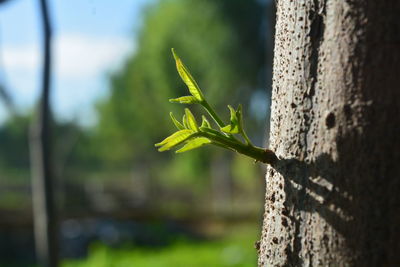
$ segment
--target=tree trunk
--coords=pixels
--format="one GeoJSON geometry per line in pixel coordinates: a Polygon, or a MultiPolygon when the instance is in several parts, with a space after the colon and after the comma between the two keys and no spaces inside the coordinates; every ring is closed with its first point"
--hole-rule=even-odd
{"type": "Polygon", "coordinates": [[[270,146],[280,160],[267,170],[266,200],[263,229],[259,252],[259,266],[400,266],[400,141],[400,82],[400,0],[351,0],[326,0],[286,1],[280,0],[277,4],[277,11],[270,146]]]}
{"type": "Polygon", "coordinates": [[[44,52],[43,59],[42,86],[41,96],[38,108],[37,117],[32,122],[30,136],[30,151],[32,179],[32,190],[34,223],[35,245],[36,255],[41,266],[48,267],[54,267],[58,266],[58,235],[54,197],[52,155],[51,147],[52,143],[51,136],[51,125],[52,117],[50,103],[51,63],[51,44],[52,32],[48,9],[46,0],[39,0],[40,9],[42,18],[44,52]]]}

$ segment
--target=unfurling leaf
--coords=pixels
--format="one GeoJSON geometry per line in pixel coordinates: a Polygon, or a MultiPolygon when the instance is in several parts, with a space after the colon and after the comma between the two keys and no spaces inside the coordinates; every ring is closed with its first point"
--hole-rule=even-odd
{"type": "Polygon", "coordinates": [[[172,47],[172,52],[176,63],[176,67],[179,74],[182,79],[187,86],[191,94],[200,102],[204,101],[204,96],[196,82],[192,76],[189,71],[178,56],[173,48],[172,47]]]}
{"type": "Polygon", "coordinates": [[[241,132],[243,132],[243,123],[242,110],[242,106],[240,103],[236,112],[236,116],[238,120],[238,125],[240,133],[241,132]]]}
{"type": "Polygon", "coordinates": [[[162,146],[157,150],[161,152],[168,150],[184,142],[197,134],[193,131],[188,129],[184,129],[177,132],[176,132],[159,143],[155,144],[156,147],[162,146]]]}
{"type": "Polygon", "coordinates": [[[176,127],[179,129],[177,130],[182,130],[186,128],[174,117],[174,116],[172,112],[170,112],[170,115],[171,119],[176,127]]]}
{"type": "Polygon", "coordinates": [[[185,113],[183,116],[182,122],[185,129],[188,129],[187,119],[185,113]]]}
{"type": "Polygon", "coordinates": [[[211,143],[211,140],[205,137],[200,137],[187,141],[187,142],[182,148],[176,151],[176,153],[180,153],[185,152],[189,150],[190,150],[203,146],[203,145],[211,143]]]}
{"type": "Polygon", "coordinates": [[[211,128],[211,126],[209,122],[203,114],[202,118],[202,122],[201,127],[210,128],[211,128]]]}
{"type": "Polygon", "coordinates": [[[169,102],[173,103],[188,104],[192,104],[199,103],[199,100],[193,96],[184,96],[182,97],[181,97],[173,99],[169,99],[169,102]]]}
{"type": "MultiPolygon", "coordinates": [[[[236,111],[229,105],[228,106],[228,107],[230,111],[230,125],[228,125],[224,127],[221,128],[222,131],[226,133],[235,134],[239,133],[240,129],[239,128],[239,121],[237,115],[238,115],[236,111]]],[[[240,109],[238,109],[238,112],[240,116],[240,109]]]]}
{"type": "Polygon", "coordinates": [[[198,131],[198,128],[197,123],[194,116],[188,108],[185,108],[185,114],[187,126],[187,128],[192,130],[194,131],[198,131]]]}

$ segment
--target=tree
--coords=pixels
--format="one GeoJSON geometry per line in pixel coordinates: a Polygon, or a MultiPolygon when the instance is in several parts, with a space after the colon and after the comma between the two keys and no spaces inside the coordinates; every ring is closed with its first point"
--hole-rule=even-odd
{"type": "Polygon", "coordinates": [[[395,0],[379,1],[370,0],[360,1],[316,1],[277,1],[277,10],[270,145],[280,159],[276,166],[268,167],[263,231],[259,251],[259,266],[399,266],[400,262],[400,200],[399,194],[400,184],[399,169],[400,153],[400,109],[399,104],[400,94],[398,77],[400,68],[400,21],[398,17],[400,10],[400,2],[395,0]]]}
{"type": "Polygon", "coordinates": [[[42,92],[38,108],[38,115],[32,123],[30,138],[31,171],[32,175],[32,195],[34,219],[35,247],[38,260],[42,265],[52,267],[58,266],[58,253],[57,249],[58,243],[56,213],[55,208],[53,186],[52,154],[51,123],[50,88],[51,66],[51,46],[52,32],[49,14],[46,0],[40,0],[40,9],[42,18],[44,55],[43,60],[42,92]]]}

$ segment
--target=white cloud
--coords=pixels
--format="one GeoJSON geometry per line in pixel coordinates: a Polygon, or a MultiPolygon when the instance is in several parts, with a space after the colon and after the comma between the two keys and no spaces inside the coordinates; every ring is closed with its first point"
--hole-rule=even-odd
{"type": "Polygon", "coordinates": [[[128,39],[116,38],[102,38],[102,39],[78,35],[65,35],[55,40],[55,68],[56,74],[61,78],[74,79],[78,79],[91,77],[95,77],[102,74],[106,71],[114,69],[128,53],[130,51],[132,42],[128,39]]]}
{"type": "Polygon", "coordinates": [[[4,67],[7,71],[31,71],[37,68],[40,64],[39,57],[39,50],[37,46],[34,45],[30,46],[26,46],[6,47],[8,46],[3,47],[2,52],[4,67]]]}
{"type": "MultiPolygon", "coordinates": [[[[53,63],[56,79],[71,79],[75,80],[95,78],[107,71],[114,69],[128,53],[132,48],[132,41],[126,38],[122,38],[112,37],[108,38],[102,37],[96,37],[74,34],[66,34],[55,37],[53,52],[53,63]]],[[[41,67],[41,50],[37,44],[31,44],[29,45],[12,47],[4,46],[2,54],[3,54],[4,67],[7,72],[37,72],[41,67]]]]}
{"type": "MultiPolygon", "coordinates": [[[[75,34],[64,34],[55,38],[53,49],[53,75],[52,79],[54,88],[52,95],[55,111],[64,118],[90,109],[93,103],[101,94],[105,92],[104,74],[114,70],[118,67],[130,52],[134,49],[133,40],[121,37],[108,37],[90,36],[75,34]]],[[[21,46],[8,46],[4,44],[0,52],[3,60],[3,70],[6,75],[7,80],[7,84],[18,106],[23,109],[30,106],[35,101],[39,92],[41,63],[42,52],[38,44],[33,44],[21,46]]]]}

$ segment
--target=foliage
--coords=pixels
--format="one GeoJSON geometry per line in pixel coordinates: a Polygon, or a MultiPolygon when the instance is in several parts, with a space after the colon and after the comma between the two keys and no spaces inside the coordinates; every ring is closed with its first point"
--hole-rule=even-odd
{"type": "Polygon", "coordinates": [[[174,99],[170,99],[170,102],[174,102],[184,104],[200,104],[208,113],[218,126],[220,131],[213,129],[207,119],[203,116],[201,126],[198,126],[195,118],[189,109],[185,108],[185,114],[181,123],[175,119],[172,113],[170,113],[172,121],[179,130],[154,146],[159,146],[159,152],[165,151],[180,145],[184,143],[183,147],[175,152],[180,153],[200,147],[206,144],[213,144],[228,149],[233,150],[253,158],[257,161],[272,164],[276,157],[273,152],[267,149],[262,149],[254,146],[251,142],[244,130],[243,126],[242,109],[240,104],[237,110],[228,105],[230,112],[230,124],[225,125],[218,115],[206,100],[203,93],[195,80],[192,76],[188,69],[176,53],[174,49],[171,49],[176,62],[177,71],[189,90],[192,96],[185,96],[174,99]],[[245,143],[241,142],[232,135],[239,134],[244,138],[245,143]]]}
{"type": "MultiPolygon", "coordinates": [[[[217,110],[238,98],[241,91],[235,88],[253,88],[257,77],[257,70],[250,75],[247,70],[261,66],[252,66],[254,61],[264,54],[263,50],[242,49],[243,41],[240,37],[253,34],[253,42],[246,41],[246,47],[257,42],[257,28],[244,27],[238,28],[231,22],[239,19],[231,17],[232,8],[227,12],[226,7],[222,2],[218,4],[214,1],[186,0],[168,0],[159,2],[147,10],[141,30],[138,35],[137,49],[128,60],[122,69],[110,77],[110,96],[98,104],[99,116],[99,125],[97,129],[97,149],[106,162],[116,163],[124,161],[130,164],[136,160],[141,162],[161,160],[165,157],[148,150],[155,141],[171,131],[171,127],[163,118],[163,114],[171,110],[171,106],[167,104],[164,100],[185,91],[182,85],[174,75],[170,67],[170,60],[166,55],[170,47],[176,47],[185,57],[190,62],[195,62],[193,69],[197,74],[217,110]]],[[[257,6],[256,1],[250,1],[246,6],[257,6]]],[[[248,91],[241,93],[240,97],[252,94],[248,91]]],[[[236,3],[236,8],[243,8],[243,4],[236,3]]],[[[189,97],[178,101],[190,101],[189,97]]],[[[173,112],[177,112],[176,108],[172,107],[173,112]]],[[[206,155],[206,152],[195,152],[206,155]]]]}
{"type": "MultiPolygon", "coordinates": [[[[218,159],[225,158],[219,150],[194,150],[182,157],[178,155],[172,158],[168,153],[158,153],[152,148],[154,143],[170,133],[173,129],[170,123],[164,119],[164,114],[171,110],[179,116],[180,109],[164,101],[187,91],[171,67],[171,59],[168,54],[171,47],[176,47],[190,64],[199,81],[207,90],[207,95],[216,111],[228,117],[225,106],[229,103],[236,103],[239,98],[246,107],[253,92],[257,90],[259,79],[259,72],[263,67],[265,48],[259,35],[263,11],[257,0],[246,1],[236,0],[160,0],[148,8],[143,15],[143,22],[140,31],[135,33],[135,49],[121,68],[109,77],[109,93],[97,103],[98,123],[94,128],[82,128],[74,122],[54,122],[54,168],[57,177],[68,183],[109,180],[117,184],[123,179],[140,183],[149,191],[148,196],[171,196],[171,192],[179,191],[198,196],[210,196],[213,185],[208,177],[218,175],[218,159]]],[[[30,115],[10,117],[0,128],[0,175],[5,178],[1,182],[7,185],[29,184],[29,162],[28,135],[30,115]]],[[[255,119],[251,117],[245,117],[247,129],[261,137],[263,130],[252,131],[255,119]]],[[[8,202],[18,203],[14,198],[7,196],[8,202]]],[[[156,198],[151,197],[153,205],[159,205],[156,198]]],[[[207,127],[206,120],[198,127],[207,127]]],[[[178,101],[190,101],[189,97],[178,101]]],[[[160,200],[161,205],[165,206],[165,201],[160,200]]],[[[192,112],[198,112],[195,106],[192,112]]],[[[196,203],[202,202],[196,199],[196,203]]]]}
{"type": "MultiPolygon", "coordinates": [[[[199,49],[199,56],[215,56],[215,52],[222,51],[222,48],[230,38],[229,28],[222,22],[218,18],[217,10],[207,2],[193,1],[163,1],[149,10],[138,39],[138,49],[128,61],[122,71],[112,76],[111,81],[111,94],[109,99],[99,104],[100,118],[98,132],[102,148],[101,152],[105,159],[116,162],[126,160],[130,162],[138,158],[142,160],[160,158],[149,150],[153,142],[172,129],[160,116],[169,109],[163,100],[177,93],[181,88],[179,83],[171,73],[164,51],[168,51],[171,44],[178,46],[186,46],[199,49]],[[206,43],[215,43],[216,51],[205,46],[206,43]],[[186,10],[200,10],[190,15],[186,10]]],[[[205,65],[200,63],[201,72],[206,80],[212,80],[214,75],[221,75],[220,71],[215,68],[210,68],[207,72],[205,65]]],[[[228,65],[227,56],[221,55],[224,65],[228,65]]],[[[232,76],[228,67],[224,72],[225,76],[232,76]]],[[[200,57],[193,60],[201,61],[200,57]]]]}
{"type": "Polygon", "coordinates": [[[0,127],[0,143],[1,147],[0,154],[0,165],[2,170],[14,168],[12,169],[23,169],[27,170],[29,167],[29,159],[28,140],[29,116],[13,116],[8,119],[2,127],[0,127]]]}
{"type": "MultiPolygon", "coordinates": [[[[175,0],[163,0],[149,7],[144,14],[142,27],[136,34],[135,49],[120,70],[111,75],[109,79],[109,95],[100,101],[97,106],[99,122],[88,143],[81,146],[81,153],[92,153],[95,160],[90,163],[96,169],[101,168],[102,174],[109,173],[108,177],[114,177],[113,172],[124,171],[134,178],[145,177],[149,192],[159,192],[151,204],[165,206],[164,196],[168,197],[168,203],[172,203],[177,196],[176,191],[184,191],[187,198],[200,196],[207,198],[215,190],[211,175],[216,175],[218,166],[215,160],[223,156],[220,151],[211,149],[193,150],[184,157],[172,157],[166,153],[157,153],[152,148],[154,143],[171,133],[173,129],[163,115],[171,111],[181,118],[179,107],[170,104],[164,100],[181,95],[186,89],[171,67],[171,59],[168,55],[171,47],[175,47],[190,65],[198,80],[207,91],[207,95],[216,111],[228,117],[225,107],[229,103],[235,103],[240,98],[242,103],[248,106],[252,93],[258,89],[259,70],[263,68],[265,50],[259,35],[261,20],[263,16],[262,9],[256,0],[249,1],[175,0]],[[248,8],[250,13],[237,15],[248,8]]],[[[246,116],[247,128],[254,131],[255,118],[246,116]]],[[[183,149],[187,150],[206,143],[208,139],[197,139],[196,143],[183,149]]],[[[182,102],[193,101],[192,96],[175,100],[182,102]]],[[[256,136],[262,136],[264,129],[256,128],[256,136]]],[[[199,112],[198,108],[194,107],[193,112],[199,112]]]]}
{"type": "Polygon", "coordinates": [[[112,249],[101,245],[95,245],[92,249],[88,259],[79,261],[67,261],[61,266],[66,267],[104,267],[135,266],[146,267],[155,266],[159,267],[166,266],[206,266],[225,267],[232,266],[239,267],[256,266],[256,251],[253,244],[257,237],[255,231],[258,227],[253,226],[249,227],[236,229],[235,233],[231,234],[227,237],[221,240],[197,242],[186,240],[179,241],[172,245],[161,249],[141,248],[132,247],[116,249],[112,249]]]}

